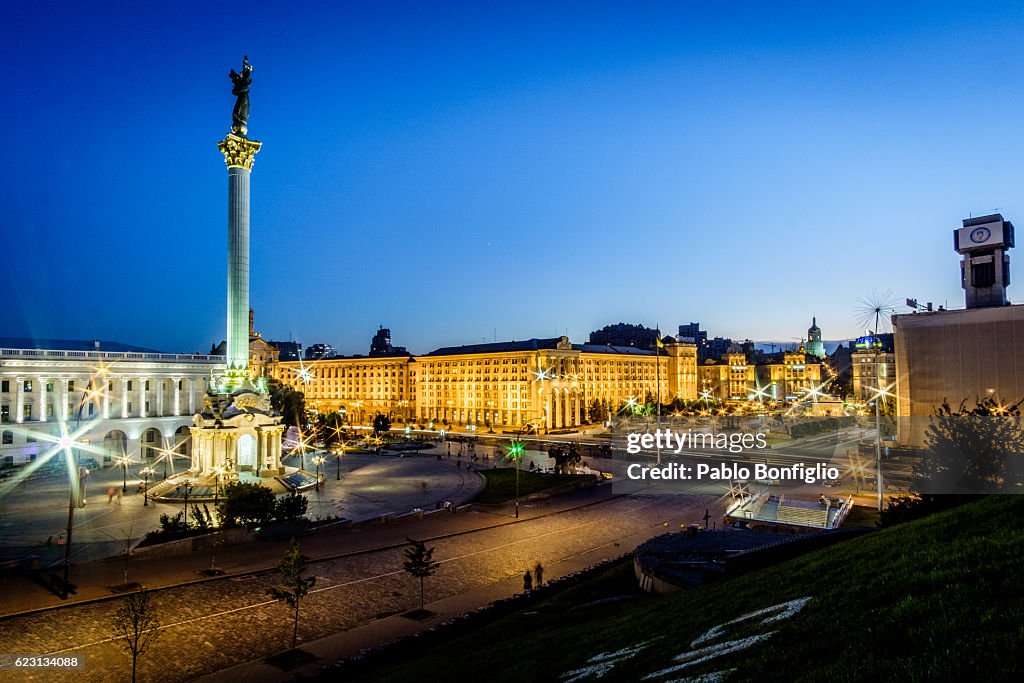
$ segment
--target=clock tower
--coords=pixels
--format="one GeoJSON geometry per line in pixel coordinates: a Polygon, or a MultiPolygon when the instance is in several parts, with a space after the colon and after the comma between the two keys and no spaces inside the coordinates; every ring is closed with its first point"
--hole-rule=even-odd
{"type": "Polygon", "coordinates": [[[1000,213],[963,220],[963,227],[954,231],[954,249],[964,257],[961,263],[961,276],[962,286],[965,291],[966,309],[1007,305],[1006,288],[1010,282],[1008,249],[1014,247],[1014,232],[1012,223],[1004,220],[1000,213]]]}

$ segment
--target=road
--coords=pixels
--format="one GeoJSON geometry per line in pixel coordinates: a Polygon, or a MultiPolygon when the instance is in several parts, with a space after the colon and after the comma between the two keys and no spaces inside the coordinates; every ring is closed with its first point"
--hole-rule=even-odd
{"type": "MultiPolygon", "coordinates": [[[[499,526],[467,532],[433,541],[435,559],[441,562],[438,573],[427,581],[428,601],[435,601],[515,577],[538,562],[550,566],[585,553],[593,553],[594,561],[619,554],[618,543],[630,548],[643,540],[701,518],[708,507],[716,519],[724,511],[724,502],[708,496],[685,493],[674,495],[636,495],[600,499],[593,504],[499,526]]],[[[237,577],[161,591],[154,594],[162,621],[161,638],[153,653],[140,660],[140,679],[183,681],[285,649],[289,644],[291,625],[289,608],[268,598],[266,591],[276,580],[275,574],[237,577]]],[[[398,548],[312,563],[309,572],[318,578],[313,592],[303,602],[299,633],[302,641],[319,638],[419,606],[417,583],[402,571],[403,549],[398,548]]],[[[123,681],[129,660],[119,652],[110,634],[114,602],[79,605],[0,621],[0,639],[6,651],[27,654],[76,654],[87,659],[84,672],[19,672],[12,680],[61,681],[123,681]]],[[[493,523],[493,514],[472,511],[461,522],[493,523]]]]}

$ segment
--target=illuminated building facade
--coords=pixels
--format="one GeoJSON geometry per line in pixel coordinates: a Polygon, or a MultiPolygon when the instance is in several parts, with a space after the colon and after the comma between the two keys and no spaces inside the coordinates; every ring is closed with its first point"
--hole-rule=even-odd
{"type": "Polygon", "coordinates": [[[307,400],[320,411],[345,410],[353,424],[368,423],[378,412],[424,424],[433,423],[519,429],[528,423],[545,430],[571,429],[587,423],[589,406],[597,400],[614,410],[629,400],[642,401],[649,396],[657,396],[659,379],[664,404],[676,398],[693,401],[697,396],[696,346],[665,338],[663,349],[652,350],[604,345],[574,344],[564,337],[440,348],[422,356],[382,357],[343,357],[308,363],[280,363],[277,368],[279,379],[306,393],[307,400]]]}
{"type": "Polygon", "coordinates": [[[707,360],[699,366],[700,390],[709,392],[709,398],[725,401],[734,400],[747,400],[756,390],[757,379],[755,366],[749,362],[745,353],[740,352],[737,346],[733,345],[720,361],[707,360]]]}
{"type": "Polygon", "coordinates": [[[767,394],[773,399],[785,401],[796,400],[810,391],[820,389],[822,380],[822,367],[817,358],[808,355],[802,345],[795,351],[784,351],[780,360],[771,361],[757,366],[758,383],[763,387],[770,387],[767,394]]]}
{"type": "Polygon", "coordinates": [[[189,432],[193,414],[201,405],[211,377],[225,372],[225,357],[193,354],[168,354],[107,342],[40,341],[1,339],[0,358],[0,455],[4,462],[19,463],[33,459],[51,447],[44,434],[52,438],[59,435],[61,421],[71,429],[88,426],[78,441],[102,448],[107,458],[127,455],[137,462],[151,462],[160,449],[171,449],[183,456],[190,455],[189,432]]]}
{"type": "Polygon", "coordinates": [[[889,387],[896,381],[895,356],[891,344],[886,344],[880,337],[865,336],[856,340],[855,349],[851,355],[852,389],[854,400],[861,403],[873,401],[877,389],[889,387]]]}

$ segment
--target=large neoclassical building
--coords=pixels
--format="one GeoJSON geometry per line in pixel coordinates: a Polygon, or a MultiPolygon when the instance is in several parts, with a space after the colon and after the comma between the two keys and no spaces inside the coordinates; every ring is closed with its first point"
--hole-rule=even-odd
{"type": "Polygon", "coordinates": [[[281,362],[274,369],[278,379],[305,393],[309,405],[323,412],[344,409],[353,423],[365,423],[378,413],[415,421],[510,428],[519,428],[529,423],[542,430],[569,429],[588,422],[588,409],[596,399],[614,408],[631,399],[639,401],[659,393],[665,403],[674,399],[693,400],[697,399],[697,366],[696,345],[666,338],[663,350],[591,344],[574,344],[564,337],[445,347],[420,356],[406,355],[338,357],[311,362],[281,362]]]}
{"type": "Polygon", "coordinates": [[[77,441],[91,445],[90,453],[110,458],[127,455],[135,461],[154,463],[163,452],[172,451],[181,457],[171,468],[189,468],[189,430],[193,414],[200,409],[211,377],[224,372],[224,357],[195,354],[170,354],[109,342],[0,338],[0,457],[9,464],[30,461],[50,447],[52,437],[59,436],[61,421],[70,430],[83,430],[77,441]]]}

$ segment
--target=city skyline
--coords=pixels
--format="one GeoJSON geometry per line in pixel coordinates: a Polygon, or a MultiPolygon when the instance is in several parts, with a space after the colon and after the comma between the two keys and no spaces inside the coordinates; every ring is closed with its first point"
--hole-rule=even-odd
{"type": "Polygon", "coordinates": [[[0,202],[8,221],[5,242],[18,261],[2,278],[9,299],[2,336],[112,340],[169,351],[202,351],[223,338],[226,223],[217,141],[230,127],[229,71],[247,53],[254,67],[250,136],[265,143],[253,175],[252,303],[263,338],[333,343],[341,353],[364,353],[378,324],[392,329],[395,342],[419,354],[441,346],[565,335],[577,342],[607,323],[640,322],[672,335],[680,323],[698,320],[711,336],[784,340],[804,334],[813,315],[829,340],[858,336],[856,301],[875,289],[959,309],[964,301],[950,235],[964,217],[998,211],[1015,220],[1021,142],[1008,102],[1024,88],[1005,57],[972,49],[980,42],[1010,45],[1024,25],[1018,9],[878,8],[809,13],[796,6],[778,8],[653,5],[641,10],[602,6],[432,9],[399,5],[324,7],[316,17],[247,7],[251,31],[225,37],[221,7],[72,7],[55,14],[31,7],[10,8],[1,46],[0,75],[14,97],[0,116],[15,135],[1,153],[0,202]],[[195,38],[195,49],[178,50],[183,35],[195,38]]]}

